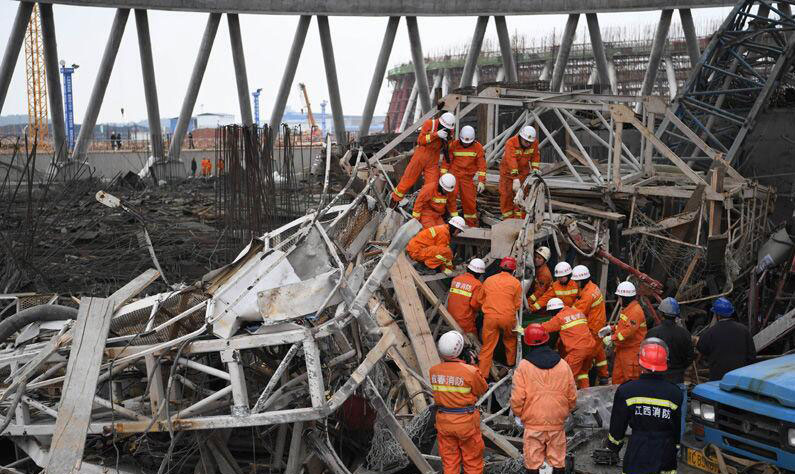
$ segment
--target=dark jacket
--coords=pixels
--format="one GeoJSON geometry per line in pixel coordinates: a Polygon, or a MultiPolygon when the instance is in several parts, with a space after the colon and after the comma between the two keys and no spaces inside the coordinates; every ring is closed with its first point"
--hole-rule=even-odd
{"type": "Polygon", "coordinates": [[[648,474],[677,470],[677,446],[680,441],[681,407],[683,399],[683,392],[679,387],[663,378],[662,374],[644,373],[639,379],[626,382],[620,385],[615,394],[611,415],[608,446],[614,451],[619,451],[623,445],[627,426],[631,427],[632,431],[623,460],[623,472],[634,474],[648,474]]]}
{"type": "Polygon", "coordinates": [[[664,319],[661,324],[651,329],[647,334],[647,338],[655,337],[664,341],[668,347],[669,351],[668,360],[668,369],[664,374],[666,379],[674,383],[679,384],[684,383],[684,373],[687,368],[694,360],[694,349],[690,333],[687,329],[675,323],[675,321],[670,319],[664,319]]]}
{"type": "Polygon", "coordinates": [[[553,368],[561,359],[560,355],[545,344],[540,346],[530,346],[530,349],[524,353],[524,358],[540,369],[544,369],[547,370],[553,368]]]}
{"type": "Polygon", "coordinates": [[[745,325],[731,319],[721,319],[713,326],[704,331],[698,341],[696,348],[700,354],[705,357],[709,365],[711,381],[721,380],[727,372],[754,363],[756,356],[755,346],[751,334],[745,325]]]}

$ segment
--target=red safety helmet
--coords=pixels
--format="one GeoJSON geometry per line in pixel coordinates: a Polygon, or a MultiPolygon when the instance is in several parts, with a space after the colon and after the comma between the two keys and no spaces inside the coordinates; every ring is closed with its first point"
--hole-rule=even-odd
{"type": "Polygon", "coordinates": [[[524,331],[524,341],[526,345],[533,346],[539,346],[544,344],[548,342],[550,338],[548,332],[540,325],[542,324],[534,323],[527,326],[524,331]]]}
{"type": "Polygon", "coordinates": [[[500,268],[511,271],[515,270],[517,265],[516,260],[515,258],[509,256],[503,258],[500,263],[500,268]]]}
{"type": "Polygon", "coordinates": [[[659,372],[666,371],[668,367],[667,361],[668,357],[668,348],[665,342],[658,338],[647,338],[641,345],[639,352],[639,365],[648,370],[655,372],[659,372]]]}

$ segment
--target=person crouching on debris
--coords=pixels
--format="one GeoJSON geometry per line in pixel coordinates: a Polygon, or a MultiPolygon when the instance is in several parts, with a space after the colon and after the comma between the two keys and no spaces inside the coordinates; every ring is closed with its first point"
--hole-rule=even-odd
{"type": "Polygon", "coordinates": [[[464,349],[464,337],[456,331],[449,331],[441,336],[438,342],[438,350],[443,362],[430,368],[429,373],[437,412],[436,421],[438,447],[444,474],[459,474],[462,466],[465,474],[482,474],[484,466],[483,458],[484,444],[480,428],[480,412],[475,408],[475,404],[488,388],[486,382],[479,372],[473,360],[465,361],[458,358],[464,349]]]}
{"type": "Polygon", "coordinates": [[[500,207],[503,219],[514,218],[523,219],[526,213],[513,203],[516,192],[520,189],[522,183],[531,172],[538,172],[540,168],[540,158],[538,142],[535,128],[528,125],[522,128],[517,135],[508,139],[505,145],[503,157],[500,164],[499,190],[500,198],[500,207]]]}
{"type": "Polygon", "coordinates": [[[442,173],[446,173],[447,169],[456,177],[456,186],[452,198],[454,202],[460,194],[463,211],[463,216],[468,226],[474,227],[478,225],[477,205],[476,196],[485,190],[486,172],[486,164],[483,146],[475,138],[475,129],[468,125],[461,128],[458,140],[454,140],[450,145],[449,149],[450,163],[442,164],[442,173]],[[477,175],[478,184],[476,188],[473,179],[477,175]]]}
{"type": "Polygon", "coordinates": [[[452,275],[453,269],[453,254],[450,246],[451,238],[467,228],[463,218],[457,216],[451,218],[447,224],[438,225],[424,229],[409,241],[406,251],[410,258],[423,264],[428,269],[434,270],[440,267],[446,275],[452,275]]]}
{"type": "Polygon", "coordinates": [[[605,446],[614,454],[606,463],[613,464],[618,463],[618,454],[623,444],[627,427],[631,425],[632,431],[623,460],[622,471],[627,474],[674,473],[677,468],[677,447],[680,441],[681,408],[683,399],[683,392],[678,386],[666,380],[662,373],[667,369],[668,348],[663,341],[657,338],[650,338],[643,341],[639,349],[637,360],[642,372],[639,379],[630,381],[618,387],[613,401],[608,439],[605,446]]]}
{"type": "Polygon", "coordinates": [[[448,140],[455,126],[455,115],[449,112],[445,112],[437,119],[430,119],[424,122],[419,132],[417,143],[410,161],[392,194],[392,205],[396,206],[405,196],[409,189],[418,181],[420,174],[423,174],[424,186],[437,181],[441,173],[439,163],[443,155],[447,153],[448,140]]]}
{"type": "Polygon", "coordinates": [[[414,203],[412,217],[420,221],[424,228],[428,228],[436,225],[444,224],[444,217],[447,212],[452,217],[458,216],[456,209],[456,202],[454,194],[456,183],[456,179],[452,174],[446,173],[439,178],[436,185],[431,183],[424,185],[414,203]]]}
{"type": "Polygon", "coordinates": [[[606,326],[599,331],[599,337],[603,339],[604,345],[608,348],[615,344],[615,354],[612,379],[613,384],[621,384],[629,380],[637,379],[640,374],[640,368],[638,364],[638,352],[647,332],[647,326],[644,312],[636,298],[637,293],[634,284],[625,280],[618,285],[615,293],[619,298],[622,308],[619,315],[619,322],[614,326],[606,326]]]}
{"type": "Polygon", "coordinates": [[[571,280],[572,269],[569,263],[565,262],[559,262],[554,269],[554,276],[556,280],[551,284],[544,294],[540,297],[530,306],[531,310],[535,312],[542,311],[551,298],[557,298],[563,301],[564,305],[569,306],[573,306],[577,299],[579,290],[578,284],[571,280]]]}
{"type": "Polygon", "coordinates": [[[512,274],[516,269],[516,260],[512,257],[504,257],[499,264],[502,271],[486,279],[473,297],[473,306],[483,311],[482,346],[478,357],[480,372],[487,379],[491,368],[494,351],[501,336],[505,347],[507,365],[512,367],[515,363],[517,351],[517,338],[513,331],[517,324],[517,312],[520,307],[522,299],[522,285],[512,274]]]}
{"type": "Polygon", "coordinates": [[[573,307],[587,316],[588,327],[595,342],[595,365],[598,371],[599,385],[607,385],[609,381],[608,363],[604,347],[598,336],[598,331],[606,325],[606,311],[604,298],[600,289],[592,280],[589,269],[583,265],[576,265],[572,271],[572,279],[579,287],[578,298],[573,307]]]}
{"type": "Polygon", "coordinates": [[[547,263],[551,255],[551,251],[548,247],[542,246],[535,250],[533,263],[535,268],[535,275],[532,283],[531,292],[527,300],[528,306],[532,305],[545,294],[550,287],[553,281],[552,274],[549,269],[547,263]]]}
{"type": "Polygon", "coordinates": [[[524,466],[527,474],[538,474],[540,466],[546,461],[553,469],[553,474],[561,474],[565,473],[566,438],[564,427],[564,422],[576,405],[577,397],[572,371],[559,355],[548,346],[549,335],[540,324],[530,324],[524,331],[524,342],[530,349],[513,374],[510,403],[513,413],[524,428],[523,443],[524,466]]]}
{"type": "Polygon", "coordinates": [[[477,330],[475,322],[477,312],[472,304],[473,296],[479,289],[482,285],[480,278],[485,272],[486,268],[485,263],[481,258],[473,258],[468,265],[468,271],[456,277],[452,280],[447,302],[447,309],[465,333],[471,334],[477,340],[477,330]]]}
{"type": "Polygon", "coordinates": [[[588,373],[592,365],[597,346],[588,328],[586,315],[575,308],[565,307],[562,301],[557,298],[552,298],[547,304],[547,313],[552,316],[550,320],[541,325],[547,333],[560,331],[560,337],[565,355],[565,360],[569,365],[576,380],[577,388],[585,388],[589,387],[588,373]]]}

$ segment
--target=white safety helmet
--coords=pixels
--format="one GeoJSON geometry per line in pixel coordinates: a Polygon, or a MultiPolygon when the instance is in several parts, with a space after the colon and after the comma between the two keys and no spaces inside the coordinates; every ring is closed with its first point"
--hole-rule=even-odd
{"type": "Polygon", "coordinates": [[[454,175],[450,173],[444,173],[439,179],[439,184],[445,192],[451,192],[455,189],[456,183],[456,179],[454,175]]]}
{"type": "Polygon", "coordinates": [[[455,115],[449,112],[444,112],[439,119],[439,124],[443,127],[447,129],[452,129],[455,125],[455,115]]]}
{"type": "Polygon", "coordinates": [[[572,269],[570,264],[564,261],[565,262],[560,262],[555,266],[554,271],[554,277],[557,278],[567,276],[572,273],[572,269]]]}
{"type": "Polygon", "coordinates": [[[589,270],[586,266],[582,265],[578,265],[573,268],[572,273],[572,280],[578,281],[587,279],[591,277],[589,270]]]}
{"type": "Polygon", "coordinates": [[[564,308],[564,304],[562,300],[558,298],[552,298],[547,302],[546,309],[547,311],[558,310],[564,308]]]}
{"type": "Polygon", "coordinates": [[[465,221],[462,217],[458,216],[453,216],[448,222],[448,224],[462,231],[466,230],[468,227],[465,222],[465,221]]]}
{"type": "Polygon", "coordinates": [[[462,143],[467,144],[472,143],[475,139],[475,129],[471,126],[467,125],[462,128],[460,132],[459,137],[462,143]]]}
{"type": "Polygon", "coordinates": [[[464,338],[458,331],[448,331],[439,338],[437,346],[440,356],[445,359],[453,359],[458,357],[462,352],[464,345],[464,338]]]}
{"type": "Polygon", "coordinates": [[[482,259],[478,258],[473,258],[468,265],[468,269],[476,273],[485,273],[486,269],[485,263],[482,259]]]}
{"type": "Polygon", "coordinates": [[[547,261],[548,261],[551,255],[551,252],[549,248],[545,246],[540,246],[542,247],[537,248],[535,252],[538,254],[547,261]]]}
{"type": "Polygon", "coordinates": [[[534,142],[536,138],[536,131],[534,127],[529,125],[522,127],[519,133],[520,137],[529,142],[534,142]]]}
{"type": "Polygon", "coordinates": [[[628,297],[636,296],[636,288],[634,284],[628,281],[625,281],[618,284],[615,294],[619,296],[628,297]]]}

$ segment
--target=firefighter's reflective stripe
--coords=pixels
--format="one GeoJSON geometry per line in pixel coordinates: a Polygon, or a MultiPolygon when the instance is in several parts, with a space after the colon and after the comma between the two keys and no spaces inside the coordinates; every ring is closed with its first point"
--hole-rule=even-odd
{"type": "Polygon", "coordinates": [[[480,171],[479,170],[476,174],[476,176],[481,176],[485,177],[486,176],[486,172],[480,171]]]}
{"type": "Polygon", "coordinates": [[[416,211],[413,211],[412,213],[412,217],[417,218],[419,218],[421,215],[421,213],[416,211]]]}
{"type": "Polygon", "coordinates": [[[404,197],[404,193],[399,192],[396,188],[394,191],[394,192],[398,197],[402,198],[404,197]]]}
{"type": "Polygon", "coordinates": [[[511,169],[511,174],[514,175],[518,175],[518,168],[516,169],[511,169]]]}
{"type": "Polygon", "coordinates": [[[617,332],[617,337],[619,341],[624,341],[624,339],[625,339],[623,335],[619,332],[618,334],[617,332]]]}
{"type": "Polygon", "coordinates": [[[572,289],[570,290],[555,290],[555,295],[558,296],[566,296],[575,295],[577,294],[579,290],[577,289],[572,289]]]}
{"type": "Polygon", "coordinates": [[[503,218],[510,217],[513,215],[513,211],[509,211],[502,213],[503,218]]]}
{"type": "Polygon", "coordinates": [[[592,308],[597,306],[603,302],[603,297],[600,295],[591,305],[592,308]]]}
{"type": "Polygon", "coordinates": [[[447,198],[445,197],[435,197],[431,199],[433,202],[438,203],[444,204],[447,202],[447,198]]]}
{"type": "Polygon", "coordinates": [[[581,380],[588,379],[588,374],[579,374],[581,375],[577,375],[576,378],[577,380],[581,380]]]}
{"type": "Polygon", "coordinates": [[[628,317],[622,313],[620,313],[620,319],[624,321],[628,321],[628,317]]]}
{"type": "Polygon", "coordinates": [[[539,310],[541,309],[541,305],[540,307],[539,303],[535,303],[534,302],[533,307],[535,310],[539,310]]]}
{"type": "Polygon", "coordinates": [[[438,385],[434,384],[432,387],[434,391],[445,392],[467,393],[471,393],[471,387],[461,387],[445,385],[438,385]]]}
{"type": "Polygon", "coordinates": [[[456,151],[452,153],[455,156],[469,156],[473,157],[477,156],[477,153],[476,152],[466,151],[456,151]]]}
{"type": "Polygon", "coordinates": [[[515,155],[528,155],[533,153],[534,149],[533,147],[529,147],[531,148],[523,149],[516,149],[514,152],[515,155]]]}
{"type": "Polygon", "coordinates": [[[535,294],[531,294],[529,298],[530,298],[531,301],[535,302],[537,300],[537,296],[536,298],[535,294]]]}
{"type": "Polygon", "coordinates": [[[623,441],[623,438],[620,440],[615,439],[613,436],[608,433],[608,438],[610,442],[616,445],[620,445],[623,441]]]}
{"type": "Polygon", "coordinates": [[[451,288],[449,293],[453,293],[461,295],[468,297],[472,297],[472,292],[457,288],[451,288]]]}
{"type": "Polygon", "coordinates": [[[447,264],[451,263],[443,256],[438,254],[434,257],[446,264],[447,264]]]}
{"type": "Polygon", "coordinates": [[[563,324],[560,329],[563,330],[582,324],[587,324],[587,320],[583,318],[584,319],[579,319],[563,324]]]}
{"type": "Polygon", "coordinates": [[[454,217],[456,217],[460,214],[456,211],[449,214],[451,215],[449,216],[454,217]]]}
{"type": "Polygon", "coordinates": [[[463,217],[466,219],[473,219],[477,217],[477,214],[463,214],[463,217]]]}
{"type": "Polygon", "coordinates": [[[431,135],[432,134],[428,133],[426,135],[426,142],[430,142],[431,140],[431,135]]]}
{"type": "Polygon", "coordinates": [[[607,366],[608,364],[609,363],[605,360],[603,361],[601,361],[595,364],[597,368],[598,367],[607,366]]]}
{"type": "Polygon", "coordinates": [[[678,408],[678,405],[668,400],[658,398],[646,397],[634,397],[626,399],[627,406],[632,406],[637,404],[658,406],[675,410],[678,408]]]}
{"type": "Polygon", "coordinates": [[[436,236],[436,232],[434,228],[432,227],[429,228],[431,236],[435,238],[436,236]]]}

